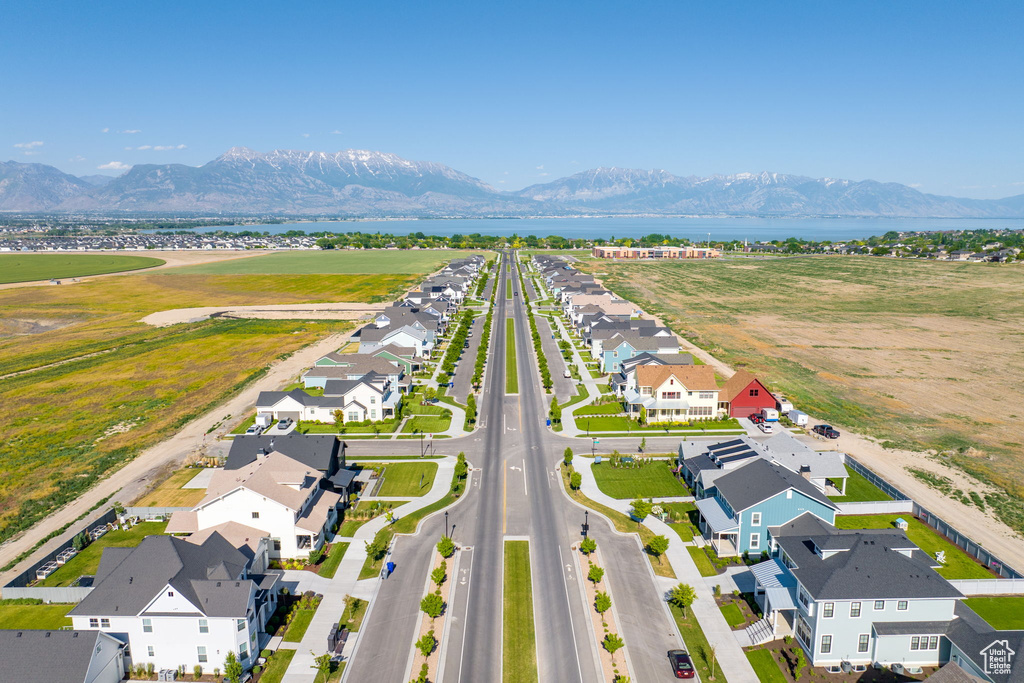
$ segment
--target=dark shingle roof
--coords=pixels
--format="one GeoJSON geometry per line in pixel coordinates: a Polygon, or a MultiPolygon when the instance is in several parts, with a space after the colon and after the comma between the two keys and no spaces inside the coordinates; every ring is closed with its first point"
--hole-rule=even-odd
{"type": "Polygon", "coordinates": [[[792,488],[833,509],[837,507],[819,489],[802,477],[779,465],[774,464],[762,459],[754,459],[749,463],[716,479],[716,486],[720,494],[736,512],[741,511],[792,488]]]}
{"type": "Polygon", "coordinates": [[[1007,631],[997,631],[966,605],[962,602],[957,602],[954,611],[955,617],[946,631],[947,638],[963,652],[972,658],[976,664],[982,664],[982,657],[980,653],[996,641],[1006,641],[1008,647],[1017,653],[1013,660],[1010,674],[993,674],[988,677],[997,683],[1019,683],[1024,681],[1024,648],[1024,631],[1019,630],[1007,631]]]}
{"type": "Polygon", "coordinates": [[[85,681],[96,649],[101,645],[100,641],[104,640],[121,648],[125,645],[111,636],[98,631],[57,630],[24,630],[0,630],[0,683],[23,683],[31,681],[59,682],[64,681],[85,681]]]}
{"type": "Polygon", "coordinates": [[[906,621],[904,622],[873,622],[872,626],[875,632],[879,635],[885,636],[896,635],[936,635],[945,633],[950,624],[950,621],[906,621]]]}
{"type": "Polygon", "coordinates": [[[246,466],[255,461],[260,448],[266,452],[277,451],[290,457],[308,467],[324,472],[329,476],[335,472],[338,466],[338,459],[344,456],[345,446],[337,437],[329,435],[306,435],[293,433],[284,435],[267,436],[242,435],[234,437],[225,465],[225,470],[235,470],[246,466]]]}

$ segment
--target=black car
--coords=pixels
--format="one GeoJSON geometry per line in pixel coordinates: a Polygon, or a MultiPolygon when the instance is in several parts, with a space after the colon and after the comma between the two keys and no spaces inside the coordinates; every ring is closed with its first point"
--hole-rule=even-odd
{"type": "Polygon", "coordinates": [[[839,431],[835,429],[830,425],[824,424],[814,426],[812,431],[828,439],[837,439],[840,435],[839,431]]]}
{"type": "Polygon", "coordinates": [[[667,655],[671,663],[673,672],[676,678],[682,679],[695,678],[695,670],[688,654],[685,650],[676,649],[668,651],[667,655]]]}

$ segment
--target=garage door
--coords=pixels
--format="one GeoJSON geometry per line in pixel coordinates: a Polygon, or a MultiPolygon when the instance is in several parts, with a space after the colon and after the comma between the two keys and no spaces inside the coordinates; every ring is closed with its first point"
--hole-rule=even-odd
{"type": "Polygon", "coordinates": [[[741,406],[731,408],[731,416],[735,418],[746,418],[756,413],[760,413],[760,408],[751,406],[747,407],[741,406]]]}
{"type": "Polygon", "coordinates": [[[277,414],[277,419],[291,419],[294,421],[299,421],[301,417],[300,412],[294,411],[279,411],[277,414]]]}

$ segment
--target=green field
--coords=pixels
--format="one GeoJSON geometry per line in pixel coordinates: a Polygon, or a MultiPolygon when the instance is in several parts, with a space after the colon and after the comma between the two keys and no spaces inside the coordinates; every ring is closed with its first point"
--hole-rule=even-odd
{"type": "Polygon", "coordinates": [[[529,683],[538,681],[535,627],[534,620],[529,541],[504,541],[503,633],[502,683],[529,683]]]}
{"type": "Polygon", "coordinates": [[[774,659],[772,652],[768,650],[759,649],[747,651],[745,654],[759,679],[760,683],[787,683],[787,679],[774,659]]]}
{"type": "Polygon", "coordinates": [[[85,548],[51,575],[36,585],[44,587],[57,587],[70,586],[81,576],[93,576],[98,569],[103,549],[109,547],[136,547],[146,536],[163,534],[167,524],[163,522],[141,522],[127,531],[111,530],[85,548]]]}
{"type": "Polygon", "coordinates": [[[847,471],[849,475],[846,485],[846,495],[842,496],[829,496],[835,502],[855,502],[884,501],[891,500],[891,497],[886,494],[872,484],[864,477],[858,473],[847,467],[847,471]]]}
{"type": "Polygon", "coordinates": [[[939,550],[945,551],[946,564],[936,571],[946,579],[972,579],[995,578],[994,574],[978,563],[961,549],[908,513],[908,514],[866,515],[842,515],[836,517],[836,527],[842,529],[895,529],[894,522],[898,517],[908,521],[907,537],[914,543],[933,558],[939,550]]]}
{"type": "Polygon", "coordinates": [[[438,468],[437,463],[431,462],[411,462],[407,463],[390,463],[386,465],[384,482],[377,495],[389,497],[399,496],[406,497],[415,497],[424,495],[430,491],[438,468]]]}
{"type": "Polygon", "coordinates": [[[436,271],[453,258],[463,258],[479,252],[442,250],[343,250],[276,252],[260,256],[166,269],[166,274],[214,274],[218,275],[265,274],[426,274],[436,271]]]}
{"type": "Polygon", "coordinates": [[[165,263],[162,259],[146,257],[100,254],[0,254],[0,284],[81,277],[110,273],[144,269],[159,266],[165,263]]]}
{"type": "Polygon", "coordinates": [[[656,461],[637,468],[613,467],[609,461],[591,466],[592,471],[599,489],[608,496],[618,499],[628,499],[658,497],[683,496],[690,495],[688,489],[678,481],[664,461],[656,461]]]}
{"type": "Polygon", "coordinates": [[[505,368],[505,392],[508,394],[518,394],[518,375],[516,353],[514,320],[507,317],[506,322],[505,368]]]}
{"type": "Polygon", "coordinates": [[[41,629],[58,630],[66,626],[70,627],[73,621],[65,615],[76,605],[70,604],[40,604],[32,605],[10,604],[0,604],[0,629],[10,630],[17,629],[41,629]]]}
{"type": "Polygon", "coordinates": [[[1024,629],[1024,596],[999,596],[997,597],[980,597],[968,598],[964,603],[997,630],[1019,630],[1024,629]]]}

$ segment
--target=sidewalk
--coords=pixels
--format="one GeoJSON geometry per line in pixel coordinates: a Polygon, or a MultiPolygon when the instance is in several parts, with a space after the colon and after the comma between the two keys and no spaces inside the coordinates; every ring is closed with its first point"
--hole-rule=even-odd
{"type": "MultiPolygon", "coordinates": [[[[286,572],[286,581],[300,580],[300,585],[307,585],[323,594],[323,598],[301,642],[297,643],[281,643],[283,649],[295,649],[296,653],[283,678],[281,683],[313,683],[316,675],[314,658],[325,651],[328,637],[341,617],[344,609],[344,599],[346,595],[372,600],[380,584],[380,577],[359,581],[358,576],[367,557],[365,545],[388,523],[382,515],[360,526],[352,538],[335,537],[334,541],[351,543],[333,579],[294,576],[308,572],[286,572]]],[[[396,519],[428,506],[443,498],[449,491],[456,461],[455,457],[448,456],[435,461],[439,465],[431,490],[426,494],[394,509],[396,519]]],[[[350,652],[360,634],[353,633],[344,649],[350,652]]]]}
{"type": "MultiPolygon", "coordinates": [[[[656,534],[665,536],[670,539],[669,549],[665,554],[677,577],[677,582],[687,583],[693,587],[698,597],[690,609],[697,619],[709,643],[715,646],[720,668],[730,683],[760,683],[744,653],[735,634],[718,608],[713,595],[711,586],[697,569],[685,545],[668,525],[649,515],[642,523],[656,534]]],[[[591,471],[592,459],[577,455],[574,459],[575,470],[582,476],[581,491],[590,499],[628,515],[631,502],[612,498],[601,492],[591,471]]]]}
{"type": "Polygon", "coordinates": [[[560,315],[552,315],[551,320],[555,322],[561,338],[569,342],[572,348],[573,357],[584,386],[589,394],[587,398],[563,410],[562,417],[562,430],[559,435],[569,437],[575,437],[585,432],[576,426],[574,414],[576,409],[592,404],[601,394],[597,387],[598,379],[592,378],[580,353],[565,328],[560,315]]]}

